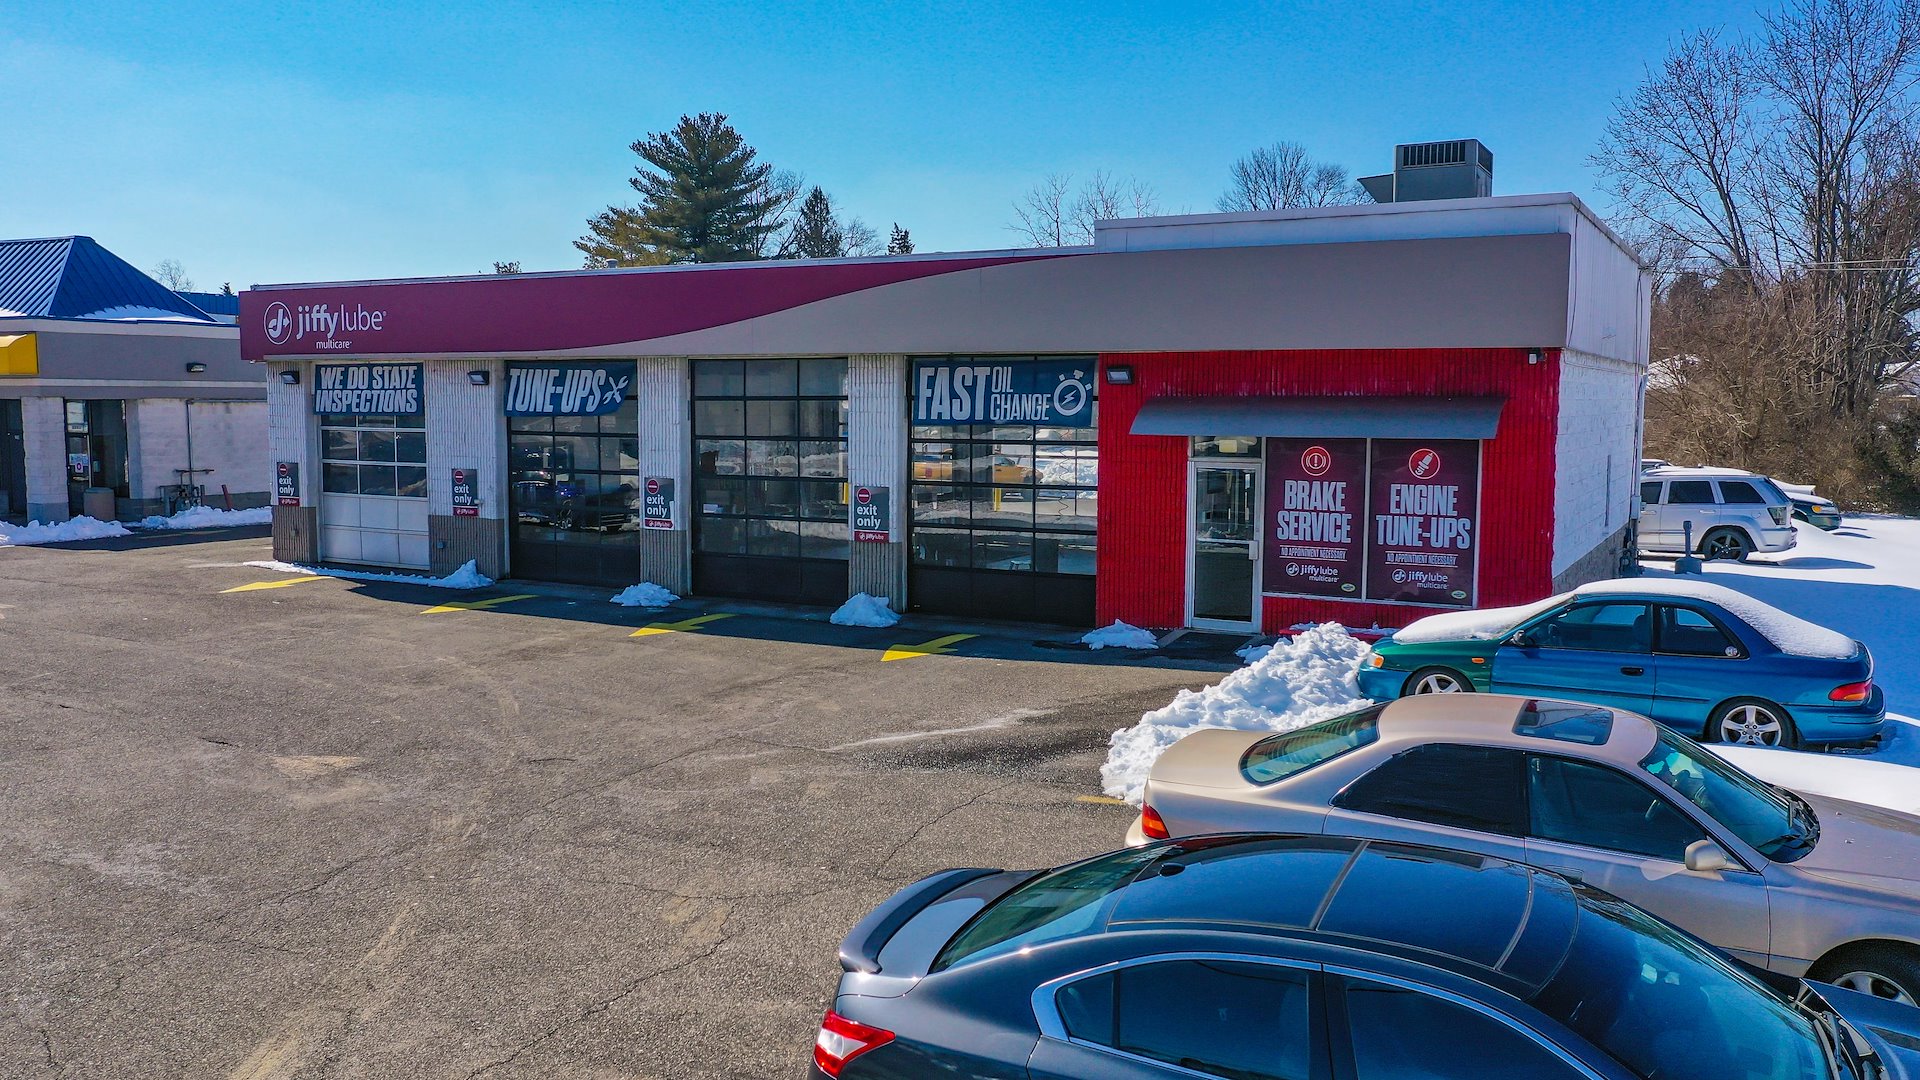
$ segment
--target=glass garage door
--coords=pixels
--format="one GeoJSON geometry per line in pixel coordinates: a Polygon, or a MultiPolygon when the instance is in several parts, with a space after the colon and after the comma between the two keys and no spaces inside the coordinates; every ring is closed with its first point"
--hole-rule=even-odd
{"type": "Polygon", "coordinates": [[[693,586],[696,593],[837,606],[847,597],[849,544],[846,467],[847,366],[844,358],[733,361],[707,360],[693,362],[695,492],[693,586]]]}
{"type": "Polygon", "coordinates": [[[425,412],[412,416],[370,415],[322,417],[322,491],[320,503],[320,557],[324,561],[424,569],[429,566],[425,412]]]}
{"type": "Polygon", "coordinates": [[[643,525],[639,488],[638,401],[630,394],[615,412],[602,416],[508,417],[511,467],[512,567],[516,577],[623,588],[640,580],[640,538],[643,525]]]}

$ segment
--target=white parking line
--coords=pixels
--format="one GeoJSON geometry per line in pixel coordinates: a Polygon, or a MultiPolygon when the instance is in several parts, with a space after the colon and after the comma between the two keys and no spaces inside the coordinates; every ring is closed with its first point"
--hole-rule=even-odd
{"type": "Polygon", "coordinates": [[[1030,709],[1020,709],[980,724],[933,730],[890,734],[872,737],[827,748],[826,752],[835,752],[864,746],[912,741],[949,735],[989,730],[1011,726],[1021,720],[1048,714],[1052,710],[1030,709]]]}

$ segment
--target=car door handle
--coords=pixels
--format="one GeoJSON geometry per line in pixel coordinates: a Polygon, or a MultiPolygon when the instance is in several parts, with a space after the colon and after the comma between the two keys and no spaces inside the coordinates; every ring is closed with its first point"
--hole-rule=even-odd
{"type": "Polygon", "coordinates": [[[1619,669],[1622,674],[1630,676],[1640,676],[1644,675],[1645,671],[1644,667],[1634,666],[1623,666],[1619,669]]]}

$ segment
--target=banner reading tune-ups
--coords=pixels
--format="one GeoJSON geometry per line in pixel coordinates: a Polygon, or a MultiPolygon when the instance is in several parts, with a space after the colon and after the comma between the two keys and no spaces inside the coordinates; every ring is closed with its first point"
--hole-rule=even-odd
{"type": "Polygon", "coordinates": [[[1359,599],[1362,584],[1364,540],[1364,508],[1367,477],[1367,442],[1363,439],[1313,439],[1272,438],[1267,441],[1266,488],[1267,523],[1264,556],[1267,591],[1316,596],[1359,599]]]}
{"type": "Polygon", "coordinates": [[[1370,478],[1367,594],[1368,599],[1452,606],[1471,605],[1474,596],[1481,443],[1473,440],[1373,440],[1370,478]]]}

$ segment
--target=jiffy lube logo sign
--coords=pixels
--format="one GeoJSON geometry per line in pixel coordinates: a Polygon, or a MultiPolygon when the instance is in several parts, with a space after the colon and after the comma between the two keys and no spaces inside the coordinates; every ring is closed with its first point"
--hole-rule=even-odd
{"type": "Polygon", "coordinates": [[[615,413],[628,397],[635,375],[635,365],[630,362],[513,365],[509,368],[505,399],[505,413],[509,416],[595,416],[615,413]]]}
{"type": "Polygon", "coordinates": [[[1093,425],[1093,362],[1091,358],[1022,360],[968,359],[916,360],[914,367],[914,424],[1034,424],[1061,427],[1087,427],[1093,425]]]}
{"type": "Polygon", "coordinates": [[[276,301],[267,306],[263,317],[266,336],[273,345],[315,350],[340,350],[352,348],[354,335],[382,331],[387,317],[386,310],[370,309],[360,304],[293,304],[276,301]]]}

